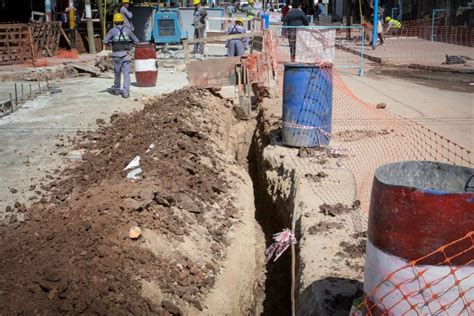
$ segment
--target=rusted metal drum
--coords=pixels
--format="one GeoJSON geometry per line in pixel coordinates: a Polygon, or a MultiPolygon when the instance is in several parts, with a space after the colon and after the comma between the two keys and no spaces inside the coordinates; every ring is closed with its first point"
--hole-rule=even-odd
{"type": "Polygon", "coordinates": [[[134,56],[135,60],[135,75],[138,87],[152,87],[156,86],[158,71],[156,63],[157,58],[156,53],[155,46],[150,43],[139,43],[136,48],[134,56]]]}
{"type": "Polygon", "coordinates": [[[370,205],[364,289],[366,301],[373,308],[366,314],[373,315],[383,314],[394,315],[431,315],[435,314],[458,315],[469,315],[469,302],[474,302],[474,249],[472,243],[474,236],[474,169],[446,164],[426,161],[406,161],[382,165],[375,172],[370,205]]]}

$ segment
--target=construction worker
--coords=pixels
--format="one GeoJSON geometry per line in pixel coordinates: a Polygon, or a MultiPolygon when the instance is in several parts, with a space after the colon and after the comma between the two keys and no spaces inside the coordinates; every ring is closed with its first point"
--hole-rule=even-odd
{"type": "MultiPolygon", "coordinates": [[[[383,33],[383,27],[382,23],[383,15],[383,8],[379,7],[378,19],[377,20],[376,30],[377,36],[380,42],[379,46],[384,46],[385,43],[383,33]]],[[[372,38],[372,42],[377,42],[377,38],[372,38]]],[[[374,18],[374,14],[371,14],[371,19],[373,22],[374,18]]],[[[376,45],[372,48],[374,49],[378,46],[376,45]]]]}
{"type": "MultiPolygon", "coordinates": [[[[201,0],[193,0],[194,10],[193,18],[194,34],[194,38],[200,39],[205,37],[205,33],[206,23],[207,12],[204,7],[201,3],[201,0]]],[[[198,43],[194,45],[192,53],[197,54],[204,54],[204,43],[198,43]]]]}
{"type": "Polygon", "coordinates": [[[68,13],[68,21],[69,27],[70,43],[71,49],[75,49],[76,47],[76,41],[77,27],[76,18],[77,10],[74,6],[72,0],[70,3],[71,5],[67,8],[66,8],[65,12],[68,13]]]}
{"type": "Polygon", "coordinates": [[[130,68],[131,56],[130,52],[133,44],[138,44],[139,40],[129,28],[124,25],[124,16],[120,13],[114,13],[113,20],[114,26],[107,34],[103,41],[104,44],[112,44],[112,55],[114,66],[115,79],[114,84],[110,90],[111,93],[115,95],[121,94],[125,98],[129,98],[130,80],[130,68]],[[121,91],[121,75],[123,72],[124,78],[123,88],[121,91]]]}
{"type": "Polygon", "coordinates": [[[294,62],[296,55],[296,37],[297,27],[308,26],[309,24],[305,14],[302,9],[302,3],[298,0],[293,3],[292,8],[285,16],[282,20],[284,27],[284,31],[287,26],[285,34],[288,38],[289,45],[290,49],[290,53],[291,61],[294,62]]]}
{"type": "Polygon", "coordinates": [[[255,17],[254,8],[253,9],[254,4],[254,0],[248,0],[247,14],[247,18],[252,19],[255,17]]]}
{"type": "Polygon", "coordinates": [[[387,24],[387,29],[386,27],[385,34],[387,34],[391,29],[391,33],[392,33],[396,34],[401,27],[403,25],[397,20],[393,19],[389,16],[388,15],[385,19],[385,23],[387,24]]]}
{"type": "Polygon", "coordinates": [[[130,0],[122,0],[122,5],[119,11],[123,16],[124,18],[124,26],[128,27],[132,32],[134,29],[133,25],[131,22],[132,17],[133,19],[133,15],[132,13],[129,9],[130,4],[130,0]]]}
{"type": "MultiPolygon", "coordinates": [[[[230,57],[240,56],[244,55],[244,53],[248,48],[248,38],[246,37],[236,39],[231,39],[226,41],[227,52],[227,56],[230,57]]],[[[240,18],[236,20],[235,24],[230,26],[227,30],[227,34],[230,35],[239,34],[243,34],[247,32],[243,26],[244,22],[243,19],[240,18]]]]}

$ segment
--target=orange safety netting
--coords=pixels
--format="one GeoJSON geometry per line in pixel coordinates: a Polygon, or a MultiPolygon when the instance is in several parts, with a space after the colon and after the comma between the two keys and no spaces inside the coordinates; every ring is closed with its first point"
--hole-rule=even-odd
{"type": "Polygon", "coordinates": [[[473,315],[474,311],[474,231],[470,231],[466,236],[441,247],[435,251],[423,257],[408,263],[390,273],[368,293],[361,306],[366,315],[473,315]],[[436,262],[436,264],[425,265],[426,261],[436,262]]]}
{"type": "Polygon", "coordinates": [[[79,55],[77,49],[72,49],[70,50],[58,50],[55,55],[56,58],[60,58],[75,59],[79,58],[79,55]]]}
{"type": "MultiPolygon", "coordinates": [[[[330,134],[331,140],[329,146],[331,152],[341,156],[340,165],[341,170],[349,170],[353,176],[355,185],[354,196],[361,201],[361,209],[368,211],[374,171],[382,164],[406,160],[429,160],[470,167],[474,167],[474,157],[472,152],[436,132],[409,119],[397,115],[368,103],[356,96],[346,83],[346,73],[340,72],[340,66],[352,66],[357,69],[360,65],[357,54],[351,54],[348,50],[348,46],[355,45],[358,52],[361,45],[347,40],[347,31],[326,29],[304,29],[299,36],[279,31],[266,33],[265,50],[272,56],[280,89],[284,72],[284,63],[291,61],[319,64],[333,63],[334,67],[322,67],[318,70],[324,73],[324,78],[332,78],[332,131],[321,131],[330,134]]],[[[474,231],[464,237],[444,246],[423,257],[408,263],[399,258],[401,262],[367,293],[363,306],[367,315],[448,315],[452,310],[457,315],[473,315],[474,281],[474,231]],[[424,265],[428,260],[437,264],[424,265]]],[[[348,194],[339,190],[349,191],[351,187],[326,186],[323,188],[312,188],[314,193],[324,200],[348,194]]],[[[308,115],[318,115],[308,111],[303,111],[302,123],[309,121],[308,115]]],[[[308,83],[307,90],[318,91],[317,82],[308,83]]],[[[427,47],[433,45],[431,41],[417,37],[427,47]]],[[[406,57],[394,51],[390,53],[401,60],[406,57]]],[[[300,160],[299,164],[309,164],[305,170],[311,169],[310,161],[300,160]]],[[[461,50],[466,48],[461,45],[447,44],[461,50]]],[[[351,36],[357,36],[358,30],[352,30],[351,36]]],[[[428,58],[423,61],[428,64],[434,60],[428,58]]],[[[318,96],[313,96],[311,101],[318,100],[318,96]]]]}
{"type": "MultiPolygon", "coordinates": [[[[338,37],[346,33],[340,30],[331,32],[331,28],[320,30],[305,29],[304,33],[312,32],[316,34],[296,37],[301,41],[308,39],[300,49],[298,40],[295,45],[295,61],[318,63],[331,62],[336,66],[331,68],[320,68],[332,76],[333,88],[331,145],[336,151],[346,153],[346,157],[341,161],[341,165],[351,171],[355,180],[355,197],[360,200],[362,209],[368,211],[374,171],[377,167],[383,164],[405,160],[425,160],[436,161],[471,167],[474,165],[474,157],[471,151],[455,143],[442,135],[409,119],[394,114],[370,104],[359,98],[346,85],[344,74],[337,69],[338,65],[353,65],[356,70],[359,66],[358,59],[351,59],[351,54],[338,47],[338,37]],[[334,38],[317,42],[325,33],[334,38]]],[[[277,71],[278,83],[282,88],[283,64],[291,60],[291,45],[288,41],[288,37],[276,32],[270,32],[265,39],[266,50],[271,53],[277,71]]]]}
{"type": "MultiPolygon", "coordinates": [[[[474,167],[474,156],[471,151],[457,144],[440,134],[409,119],[397,115],[368,103],[356,96],[346,84],[345,75],[338,68],[342,66],[352,66],[356,69],[361,66],[359,56],[350,52],[347,46],[354,45],[354,51],[359,53],[363,36],[359,37],[360,43],[355,43],[347,40],[347,30],[324,28],[326,29],[309,29],[297,30],[295,35],[281,30],[267,34],[265,41],[265,48],[272,56],[280,88],[282,88],[284,63],[291,61],[303,62],[324,65],[330,62],[335,66],[318,68],[326,78],[332,78],[332,130],[314,133],[319,137],[330,134],[331,140],[329,146],[332,153],[341,154],[340,168],[351,171],[355,184],[355,198],[360,199],[362,210],[368,211],[374,171],[382,164],[406,160],[429,160],[470,167],[474,167]]],[[[473,315],[474,293],[474,248],[473,244],[474,232],[470,232],[465,237],[443,246],[437,250],[417,260],[403,264],[389,274],[369,292],[362,305],[368,315],[414,315],[447,314],[449,310],[461,315],[473,315]],[[436,261],[437,265],[423,265],[428,259],[432,262],[436,261]]],[[[314,188],[314,193],[324,199],[346,194],[349,187],[333,186],[335,187],[314,188]],[[321,190],[328,191],[323,196],[321,190]]],[[[317,82],[307,84],[312,94],[319,92],[317,82]]],[[[311,111],[302,111],[301,123],[307,122],[311,111]]],[[[427,47],[434,44],[418,35],[415,42],[421,41],[427,47]]],[[[407,57],[392,50],[391,55],[406,61],[407,57]]],[[[462,52],[467,46],[447,44],[454,46],[457,52],[462,52]]],[[[362,33],[360,29],[352,29],[351,37],[357,37],[357,31],[362,33]]],[[[311,102],[320,102],[318,95],[313,95],[311,102]]],[[[428,64],[434,60],[428,58],[423,61],[428,64]]],[[[301,160],[300,164],[309,163],[301,160]]]]}

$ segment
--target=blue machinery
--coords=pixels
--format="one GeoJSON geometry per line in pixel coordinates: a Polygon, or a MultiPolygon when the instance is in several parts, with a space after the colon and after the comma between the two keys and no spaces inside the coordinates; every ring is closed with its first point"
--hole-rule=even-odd
{"type": "Polygon", "coordinates": [[[188,33],[182,30],[181,24],[182,25],[180,16],[179,9],[170,9],[160,10],[159,7],[153,17],[153,30],[152,32],[154,44],[167,44],[180,43],[184,39],[188,39],[188,33]]]}

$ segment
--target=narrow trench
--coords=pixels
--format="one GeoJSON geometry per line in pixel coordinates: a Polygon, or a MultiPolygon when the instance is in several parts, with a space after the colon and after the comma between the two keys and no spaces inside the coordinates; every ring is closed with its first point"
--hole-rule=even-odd
{"type": "MultiPolygon", "coordinates": [[[[257,124],[253,134],[247,157],[248,165],[248,171],[253,184],[255,207],[255,218],[264,233],[265,241],[265,249],[273,242],[272,238],[273,234],[280,232],[285,228],[291,227],[291,222],[290,211],[274,202],[267,189],[268,185],[265,176],[265,168],[262,160],[263,150],[268,144],[268,140],[265,135],[259,132],[260,123],[257,117],[257,124]]],[[[291,253],[288,249],[276,262],[271,261],[266,264],[265,279],[263,286],[263,301],[261,306],[263,315],[291,315],[291,253]]]]}

